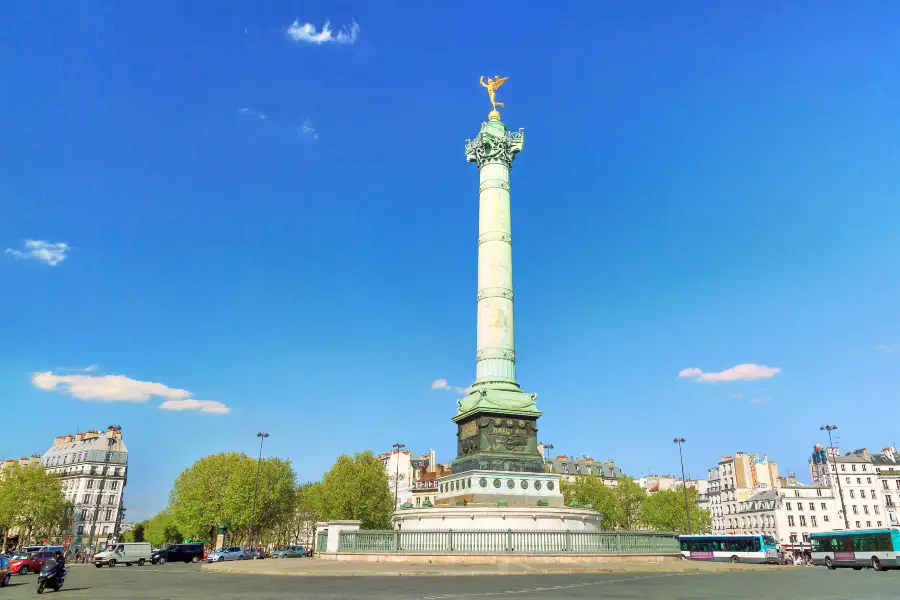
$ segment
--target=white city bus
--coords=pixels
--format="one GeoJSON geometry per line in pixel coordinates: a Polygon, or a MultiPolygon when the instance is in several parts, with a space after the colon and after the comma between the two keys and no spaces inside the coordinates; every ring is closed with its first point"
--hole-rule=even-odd
{"type": "Polygon", "coordinates": [[[778,561],[778,555],[777,542],[773,536],[751,535],[693,535],[679,537],[682,555],[692,560],[701,560],[738,563],[773,563],[778,561]]]}
{"type": "Polygon", "coordinates": [[[826,566],[830,569],[841,567],[853,568],[858,570],[864,567],[870,567],[877,571],[900,568],[900,529],[891,528],[889,529],[877,529],[815,533],[810,535],[813,564],[826,566]]]}

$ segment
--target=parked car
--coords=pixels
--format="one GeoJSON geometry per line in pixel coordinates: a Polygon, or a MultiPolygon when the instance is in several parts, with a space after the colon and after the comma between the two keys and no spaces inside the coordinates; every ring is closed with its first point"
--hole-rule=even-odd
{"type": "Polygon", "coordinates": [[[39,573],[44,563],[53,558],[55,552],[47,551],[41,551],[15,555],[9,562],[9,569],[11,573],[25,575],[29,573],[39,573]]]}
{"type": "Polygon", "coordinates": [[[150,561],[154,564],[164,564],[167,562],[183,562],[188,563],[192,562],[196,563],[203,559],[204,551],[204,547],[202,543],[188,543],[186,544],[172,544],[151,553],[150,561]]]}
{"type": "Polygon", "coordinates": [[[225,547],[217,549],[207,555],[207,562],[220,562],[230,560],[244,560],[245,556],[244,550],[239,547],[234,546],[230,547],[225,547]]]}
{"type": "Polygon", "coordinates": [[[296,545],[289,545],[272,552],[271,557],[274,558],[287,558],[306,557],[310,555],[310,554],[304,546],[296,545]]]}
{"type": "Polygon", "coordinates": [[[124,563],[127,567],[135,563],[142,567],[145,562],[151,561],[151,544],[144,542],[135,542],[133,543],[119,543],[105,551],[95,554],[92,560],[97,568],[101,568],[104,564],[110,567],[114,566],[118,563],[124,563]]]}
{"type": "Polygon", "coordinates": [[[10,583],[11,574],[9,568],[9,558],[4,555],[0,555],[0,587],[5,587],[10,583]]]}
{"type": "Polygon", "coordinates": [[[252,549],[253,548],[245,550],[245,558],[259,560],[267,558],[265,552],[262,548],[252,549]]]}

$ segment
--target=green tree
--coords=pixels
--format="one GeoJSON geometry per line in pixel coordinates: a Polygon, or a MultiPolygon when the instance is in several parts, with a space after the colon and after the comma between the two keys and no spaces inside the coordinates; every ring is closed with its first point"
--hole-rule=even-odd
{"type": "MultiPolygon", "coordinates": [[[[219,523],[227,523],[232,536],[232,543],[239,544],[243,542],[250,524],[257,469],[257,460],[238,453],[222,453],[201,458],[178,476],[170,493],[169,512],[178,531],[192,538],[200,537],[212,543],[219,523]]],[[[290,515],[293,509],[295,475],[289,461],[276,458],[262,459],[259,468],[259,483],[254,520],[255,529],[265,529],[290,515]]]]}
{"type": "Polygon", "coordinates": [[[709,531],[711,527],[711,519],[709,511],[698,508],[699,494],[693,489],[688,489],[688,510],[691,522],[691,532],[688,531],[683,487],[660,491],[646,497],[643,504],[642,515],[643,522],[650,528],[656,530],[683,533],[691,533],[709,531]]]}
{"type": "Polygon", "coordinates": [[[56,474],[49,473],[43,465],[31,465],[23,466],[14,462],[4,472],[0,484],[0,525],[7,529],[13,527],[19,527],[21,539],[26,543],[31,543],[35,537],[56,537],[65,532],[71,523],[72,505],[65,500],[60,479],[56,474]]]}
{"type": "Polygon", "coordinates": [[[353,457],[341,455],[332,467],[324,476],[321,484],[322,514],[325,520],[361,520],[363,529],[390,529],[394,505],[394,500],[388,484],[388,477],[381,463],[370,450],[355,453],[353,457]]]}
{"type": "Polygon", "coordinates": [[[599,477],[585,477],[577,477],[573,483],[562,480],[561,488],[566,506],[574,501],[582,505],[590,504],[593,508],[604,516],[601,524],[604,529],[614,529],[619,523],[619,509],[615,493],[612,489],[605,485],[599,477]]]}
{"type": "Polygon", "coordinates": [[[137,523],[134,527],[129,533],[131,533],[133,542],[145,542],[145,526],[141,523],[137,523]]]}
{"type": "Polygon", "coordinates": [[[616,503],[618,508],[617,513],[619,527],[626,530],[634,530],[639,528],[641,524],[641,516],[643,503],[646,497],[646,492],[633,478],[626,476],[618,479],[615,491],[616,503]]]}

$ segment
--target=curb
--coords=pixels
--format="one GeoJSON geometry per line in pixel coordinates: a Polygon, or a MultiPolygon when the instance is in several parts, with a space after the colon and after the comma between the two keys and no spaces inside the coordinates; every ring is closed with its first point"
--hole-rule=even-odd
{"type": "MultiPolygon", "coordinates": [[[[209,568],[203,565],[200,571],[238,575],[293,576],[298,577],[437,577],[462,576],[517,576],[579,574],[584,575],[607,574],[708,574],[770,571],[766,569],[739,567],[730,567],[713,570],[706,570],[698,568],[658,569],[636,568],[632,569],[601,568],[588,570],[584,569],[534,569],[526,571],[495,571],[489,570],[453,571],[423,571],[417,570],[397,571],[298,571],[243,570],[219,567],[209,568]]],[[[780,572],[785,569],[773,569],[780,572]]]]}

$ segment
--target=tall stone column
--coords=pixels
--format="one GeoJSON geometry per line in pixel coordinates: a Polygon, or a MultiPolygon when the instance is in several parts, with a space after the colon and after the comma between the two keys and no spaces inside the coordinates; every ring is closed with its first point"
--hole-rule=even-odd
{"type": "Polygon", "coordinates": [[[475,387],[486,385],[514,389],[519,387],[516,381],[514,333],[514,300],[512,270],[512,246],[510,208],[510,173],[515,155],[524,148],[524,132],[509,132],[499,118],[493,118],[484,124],[478,136],[467,144],[466,153],[468,162],[476,162],[480,173],[480,199],[478,249],[477,334],[475,387]]]}
{"type": "Polygon", "coordinates": [[[514,158],[524,147],[524,131],[508,131],[497,111],[492,111],[475,138],[466,141],[465,152],[468,162],[476,162],[480,173],[479,204],[476,376],[469,395],[458,400],[457,416],[453,419],[458,425],[458,455],[452,466],[453,474],[474,470],[486,470],[521,472],[541,472],[543,468],[536,441],[537,419],[541,414],[536,407],[536,394],[523,393],[517,381],[514,329],[514,299],[512,269],[512,243],[510,197],[510,174],[514,158]]]}

